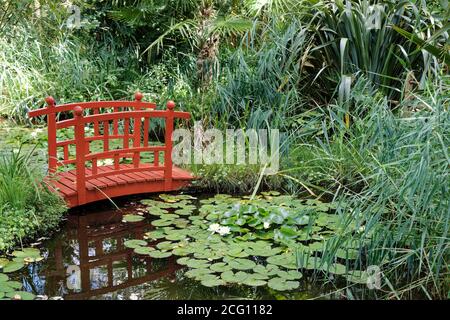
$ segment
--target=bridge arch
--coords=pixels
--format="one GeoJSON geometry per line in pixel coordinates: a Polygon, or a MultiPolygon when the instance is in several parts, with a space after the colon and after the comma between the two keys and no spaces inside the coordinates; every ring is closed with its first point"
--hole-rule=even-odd
{"type": "Polygon", "coordinates": [[[57,105],[52,97],[46,97],[47,107],[29,112],[29,118],[46,116],[48,131],[48,184],[64,197],[69,207],[73,207],[96,201],[119,196],[151,192],[173,191],[187,185],[194,179],[188,171],[172,166],[172,137],[175,119],[189,119],[191,115],[187,112],[175,111],[175,102],[168,101],[165,110],[156,110],[156,104],[142,101],[144,96],[137,91],[134,101],[107,101],[74,103],[57,105]],[[152,145],[148,138],[152,119],[161,119],[164,123],[164,145],[152,145]],[[147,158],[143,157],[144,152],[151,155],[147,158]],[[64,131],[64,135],[58,135],[59,130],[64,131]],[[93,150],[93,144],[97,144],[97,149],[93,150]]]}

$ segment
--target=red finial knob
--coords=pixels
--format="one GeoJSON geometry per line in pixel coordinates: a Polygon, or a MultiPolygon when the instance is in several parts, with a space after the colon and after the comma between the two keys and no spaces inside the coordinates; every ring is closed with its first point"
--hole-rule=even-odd
{"type": "Polygon", "coordinates": [[[142,93],[138,91],[138,92],[135,93],[135,100],[137,101],[141,101],[143,99],[143,95],[142,93]]]}
{"type": "Polygon", "coordinates": [[[50,106],[51,104],[51,106],[55,105],[55,99],[51,96],[49,96],[45,98],[45,102],[50,106]]]}
{"type": "Polygon", "coordinates": [[[176,105],[174,101],[171,100],[167,102],[167,109],[172,110],[174,109],[176,105]]]}
{"type": "Polygon", "coordinates": [[[75,116],[77,116],[78,117],[83,115],[83,108],[81,106],[77,106],[73,109],[75,116]]]}

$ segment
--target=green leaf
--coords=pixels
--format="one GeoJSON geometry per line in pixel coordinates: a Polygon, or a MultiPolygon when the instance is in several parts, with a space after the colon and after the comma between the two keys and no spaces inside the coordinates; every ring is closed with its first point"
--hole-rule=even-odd
{"type": "Polygon", "coordinates": [[[13,299],[13,298],[18,297],[20,301],[21,300],[34,300],[35,296],[35,295],[29,292],[21,291],[16,291],[14,292],[10,292],[6,294],[6,296],[13,299]]]}
{"type": "Polygon", "coordinates": [[[148,254],[150,257],[155,258],[161,259],[170,257],[171,255],[172,257],[172,252],[166,252],[160,251],[154,250],[156,251],[150,251],[148,254]]]}
{"type": "Polygon", "coordinates": [[[133,249],[135,248],[147,246],[147,242],[143,240],[135,239],[131,240],[128,240],[124,242],[125,247],[133,249]]]}
{"type": "Polygon", "coordinates": [[[284,291],[297,289],[299,286],[299,282],[295,281],[288,281],[283,278],[276,277],[269,280],[268,285],[271,288],[278,291],[284,291]]]}
{"type": "Polygon", "coordinates": [[[302,273],[299,272],[295,270],[290,270],[288,271],[279,271],[277,274],[277,276],[286,280],[297,280],[301,278],[302,278],[302,273]]]}
{"type": "Polygon", "coordinates": [[[232,260],[229,262],[229,266],[234,269],[241,270],[249,270],[254,268],[255,266],[256,268],[256,263],[251,260],[247,259],[244,259],[239,258],[232,260]]]}
{"type": "Polygon", "coordinates": [[[24,267],[24,263],[23,262],[11,261],[5,267],[4,265],[3,272],[6,273],[10,273],[15,272],[23,268],[24,267]]]}
{"type": "MultiPolygon", "coordinates": [[[[444,45],[442,48],[437,47],[426,41],[422,39],[418,36],[407,31],[395,25],[391,27],[404,37],[408,39],[418,46],[420,49],[424,49],[434,56],[444,61],[448,65],[450,65],[450,55],[444,45]]],[[[441,29],[450,29],[450,23],[449,22],[441,29]]]]}
{"type": "Polygon", "coordinates": [[[124,222],[133,223],[139,222],[144,220],[145,218],[143,216],[131,214],[128,214],[123,216],[123,220],[124,222]]]}
{"type": "Polygon", "coordinates": [[[250,277],[244,281],[243,284],[250,286],[256,287],[259,286],[263,286],[267,284],[267,282],[263,280],[254,278],[252,277],[250,277]]]}
{"type": "Polygon", "coordinates": [[[210,269],[214,271],[215,272],[223,272],[228,271],[232,268],[226,263],[222,262],[218,262],[211,265],[210,269]]]}
{"type": "Polygon", "coordinates": [[[149,255],[150,253],[151,252],[155,250],[154,248],[150,247],[137,247],[133,249],[136,254],[143,255],[149,255]]]}
{"type": "Polygon", "coordinates": [[[156,227],[158,227],[169,226],[173,224],[173,221],[171,220],[162,219],[159,219],[152,221],[151,224],[156,227]]]}
{"type": "Polygon", "coordinates": [[[221,279],[217,277],[217,279],[202,280],[201,283],[204,286],[209,287],[213,287],[217,286],[224,285],[227,283],[221,279]]]}

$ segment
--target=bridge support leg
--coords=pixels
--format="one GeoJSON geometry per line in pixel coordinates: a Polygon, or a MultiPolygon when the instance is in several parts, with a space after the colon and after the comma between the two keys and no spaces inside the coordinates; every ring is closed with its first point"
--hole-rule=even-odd
{"type": "Polygon", "coordinates": [[[172,160],[172,148],[173,144],[172,141],[172,137],[174,125],[174,119],[173,112],[176,104],[172,101],[168,101],[167,104],[168,113],[166,118],[165,131],[165,151],[164,155],[165,155],[164,161],[165,173],[165,178],[164,187],[165,191],[172,190],[172,180],[173,176],[172,169],[173,165],[172,160]]]}
{"type": "Polygon", "coordinates": [[[85,129],[85,125],[83,119],[83,109],[78,106],[74,108],[74,116],[76,120],[75,131],[76,153],[76,186],[78,197],[78,205],[86,204],[86,189],[85,166],[85,154],[86,150],[85,129]]]}

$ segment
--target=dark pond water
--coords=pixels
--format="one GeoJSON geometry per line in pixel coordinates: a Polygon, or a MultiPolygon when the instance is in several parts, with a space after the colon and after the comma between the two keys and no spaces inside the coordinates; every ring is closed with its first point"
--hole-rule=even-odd
{"type": "Polygon", "coordinates": [[[325,292],[333,292],[333,288],[314,285],[304,280],[301,287],[293,292],[278,292],[266,287],[255,288],[242,286],[208,288],[195,281],[184,276],[184,267],[177,264],[175,258],[162,259],[142,258],[123,245],[127,239],[141,238],[143,234],[153,228],[148,220],[136,223],[122,223],[122,215],[135,212],[139,209],[138,198],[120,202],[121,210],[111,209],[111,204],[105,203],[72,211],[58,233],[48,240],[44,240],[40,246],[45,258],[42,262],[29,265],[13,277],[23,283],[26,290],[35,294],[50,297],[62,297],[66,299],[237,299],[308,299],[318,297],[331,297],[325,292]]]}

